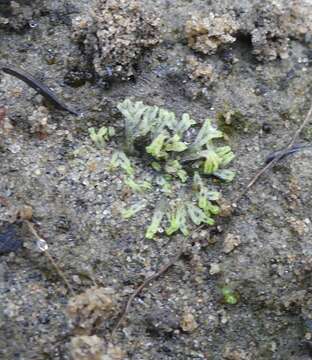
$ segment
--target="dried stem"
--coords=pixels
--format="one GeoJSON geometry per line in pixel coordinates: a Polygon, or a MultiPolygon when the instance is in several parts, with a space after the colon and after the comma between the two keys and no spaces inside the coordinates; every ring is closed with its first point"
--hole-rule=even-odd
{"type": "MultiPolygon", "coordinates": [[[[283,153],[281,151],[281,155],[276,157],[264,167],[257,172],[257,173],[248,184],[245,189],[241,192],[234,202],[236,205],[242,198],[250,189],[264,173],[272,167],[283,157],[283,153]]],[[[294,145],[300,134],[306,125],[310,122],[312,115],[312,104],[304,120],[300,126],[295,133],[292,139],[289,144],[284,150],[289,149],[294,145]]]]}
{"type": "MultiPolygon", "coordinates": [[[[63,281],[71,293],[71,294],[75,294],[75,292],[74,290],[65,276],[64,272],[62,271],[57,263],[53,258],[49,252],[48,250],[44,250],[43,253],[50,262],[55,270],[59,276],[63,281]]],[[[38,241],[42,241],[42,239],[39,235],[34,226],[29,220],[24,220],[24,221],[27,225],[29,230],[34,236],[38,241]]]]}
{"type": "Polygon", "coordinates": [[[154,280],[158,278],[162,275],[177,262],[185,251],[185,250],[184,246],[177,255],[160,269],[159,271],[153,274],[144,280],[141,285],[137,287],[133,294],[130,296],[122,313],[118,321],[114,327],[112,332],[112,336],[120,326],[123,321],[129,312],[129,311],[134,300],[140,293],[144,288],[154,280]]]}

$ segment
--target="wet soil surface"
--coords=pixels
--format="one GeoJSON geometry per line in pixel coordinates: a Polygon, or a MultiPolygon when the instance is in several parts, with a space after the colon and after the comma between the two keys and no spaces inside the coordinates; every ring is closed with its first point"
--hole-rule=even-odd
{"type": "MultiPolygon", "coordinates": [[[[23,68],[52,89],[63,102],[80,113],[79,117],[57,109],[19,79],[4,72],[0,73],[0,234],[14,236],[14,247],[5,249],[0,257],[0,359],[216,359],[310,359],[312,355],[312,315],[311,286],[312,262],[312,196],[312,151],[307,148],[283,160],[266,173],[228,216],[218,218],[215,226],[195,229],[187,240],[180,235],[170,237],[160,234],[153,240],[146,239],[144,233],[153,213],[151,205],[131,220],[122,220],[119,209],[137,202],[137,196],[125,189],[120,171],[112,172],[109,165],[113,151],[122,147],[123,118],[115,106],[127,97],[169,109],[177,114],[188,113],[200,124],[208,117],[225,130],[228,142],[237,156],[233,163],[236,173],[235,181],[220,187],[224,200],[231,204],[263,163],[267,155],[287,145],[305,117],[311,103],[312,63],[311,1],[213,1],[159,0],[132,1],[53,1],[0,1],[0,63],[23,68]],[[128,297],[143,280],[175,256],[185,242],[187,250],[177,263],[137,297],[120,328],[111,336],[112,330],[128,297]],[[86,294],[77,300],[70,292],[47,257],[36,248],[34,237],[22,221],[13,221],[19,208],[26,205],[32,208],[32,221],[76,294],[86,294]],[[88,127],[114,126],[117,135],[102,149],[97,149],[89,138],[88,127]],[[225,287],[233,291],[236,304],[225,301],[222,291],[225,287]],[[90,289],[107,289],[98,296],[101,305],[93,304],[90,289]],[[92,305],[86,314],[84,306],[92,305]],[[209,36],[217,26],[219,31],[209,36]]],[[[151,171],[139,155],[131,157],[139,178],[148,179],[151,171]]],[[[301,134],[298,143],[311,144],[312,126],[310,122],[301,134]]],[[[146,197],[153,205],[157,200],[157,193],[146,197]]]]}

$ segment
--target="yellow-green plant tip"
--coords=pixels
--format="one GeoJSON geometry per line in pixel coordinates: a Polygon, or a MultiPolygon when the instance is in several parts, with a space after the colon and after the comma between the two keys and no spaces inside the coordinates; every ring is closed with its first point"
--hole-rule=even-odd
{"type": "Polygon", "coordinates": [[[182,152],[187,149],[187,145],[181,141],[180,142],[180,138],[177,134],[175,135],[166,141],[165,148],[166,151],[173,152],[182,152]]]}
{"type": "Polygon", "coordinates": [[[140,193],[145,192],[143,191],[151,190],[152,188],[152,186],[149,182],[145,181],[141,182],[136,182],[133,178],[129,177],[124,179],[124,183],[135,192],[140,193]]]}
{"type": "Polygon", "coordinates": [[[113,153],[113,154],[110,165],[111,165],[111,168],[115,169],[119,167],[123,169],[125,171],[127,175],[131,176],[134,174],[134,170],[129,159],[128,158],[124,153],[120,151],[117,151],[113,153]]]}
{"type": "Polygon", "coordinates": [[[156,163],[155,161],[151,163],[152,168],[156,171],[160,172],[161,170],[161,166],[157,161],[156,163]]]}
{"type": "Polygon", "coordinates": [[[213,215],[217,215],[220,211],[219,207],[216,205],[214,205],[207,199],[208,198],[203,196],[198,198],[198,205],[204,212],[207,216],[213,215]]]}
{"type": "Polygon", "coordinates": [[[222,166],[226,166],[228,164],[233,160],[235,156],[233,152],[232,152],[230,147],[228,146],[223,146],[225,147],[220,147],[215,149],[216,152],[221,159],[222,166]]]}
{"type": "Polygon", "coordinates": [[[206,215],[203,210],[198,207],[195,205],[189,202],[188,204],[187,202],[187,208],[189,216],[192,221],[195,225],[199,225],[203,223],[210,224],[208,225],[212,225],[214,224],[214,220],[206,215]]]}
{"type": "Polygon", "coordinates": [[[111,137],[115,135],[116,133],[115,129],[113,127],[109,126],[108,129],[108,136],[111,137]]]}
{"type": "Polygon", "coordinates": [[[213,175],[219,178],[224,181],[229,182],[231,182],[233,180],[235,176],[235,172],[231,170],[225,169],[221,169],[214,172],[213,175]]]}
{"type": "Polygon", "coordinates": [[[166,228],[166,234],[170,236],[171,235],[179,230],[185,235],[189,233],[188,232],[186,224],[186,212],[184,207],[183,204],[177,204],[176,208],[172,212],[168,217],[170,222],[169,227],[166,228]]]}
{"type": "Polygon", "coordinates": [[[204,164],[204,173],[207,174],[211,174],[218,170],[219,167],[222,161],[222,160],[217,154],[214,150],[207,150],[204,152],[206,158],[204,164]]]}
{"type": "Polygon", "coordinates": [[[148,239],[153,239],[160,227],[161,222],[165,214],[165,210],[166,206],[164,202],[162,200],[161,202],[156,208],[153,215],[151,223],[147,229],[145,236],[148,239]]]}
{"type": "Polygon", "coordinates": [[[166,179],[166,178],[162,176],[162,177],[159,178],[157,182],[160,187],[161,187],[161,191],[166,195],[171,195],[172,193],[172,185],[171,181],[166,179]]]}
{"type": "Polygon", "coordinates": [[[179,229],[179,225],[177,223],[173,223],[169,226],[171,227],[166,228],[166,230],[165,231],[168,236],[172,235],[174,233],[179,229]]]}
{"type": "Polygon", "coordinates": [[[166,152],[163,149],[165,141],[167,137],[167,135],[162,133],[156,137],[150,145],[146,147],[146,149],[147,153],[148,153],[157,159],[159,159],[166,158],[167,156],[166,152]]]}
{"type": "Polygon", "coordinates": [[[121,210],[121,214],[124,219],[128,219],[132,217],[138,213],[138,212],[142,210],[146,207],[146,203],[144,202],[140,202],[136,204],[135,204],[129,208],[121,210]]]}
{"type": "Polygon", "coordinates": [[[223,296],[224,302],[228,304],[233,305],[237,304],[239,300],[238,296],[231,288],[227,287],[223,287],[221,290],[223,296]]]}
{"type": "Polygon", "coordinates": [[[110,137],[108,128],[104,127],[102,127],[98,130],[97,130],[93,127],[92,127],[88,129],[90,136],[91,139],[95,144],[98,148],[104,148],[106,144],[106,141],[108,141],[110,137]]]}
{"type": "Polygon", "coordinates": [[[157,128],[157,132],[159,132],[163,130],[166,127],[172,130],[176,129],[177,123],[176,117],[174,113],[162,108],[159,108],[158,119],[159,123],[157,128]]]}
{"type": "Polygon", "coordinates": [[[186,181],[188,177],[186,172],[181,165],[178,160],[171,160],[167,162],[165,166],[165,171],[169,174],[171,174],[177,177],[179,177],[182,182],[186,182],[186,181]]]}
{"type": "Polygon", "coordinates": [[[219,138],[223,137],[223,133],[211,125],[211,122],[208,118],[204,123],[199,132],[194,142],[190,147],[198,151],[205,145],[206,145],[213,139],[219,138]]]}
{"type": "Polygon", "coordinates": [[[187,181],[188,177],[187,172],[184,170],[182,169],[178,171],[177,174],[183,184],[184,183],[187,181]]]}
{"type": "Polygon", "coordinates": [[[183,135],[191,126],[196,124],[196,122],[190,118],[189,114],[184,113],[182,116],[181,120],[178,122],[176,132],[177,130],[177,134],[182,137],[183,135]]]}

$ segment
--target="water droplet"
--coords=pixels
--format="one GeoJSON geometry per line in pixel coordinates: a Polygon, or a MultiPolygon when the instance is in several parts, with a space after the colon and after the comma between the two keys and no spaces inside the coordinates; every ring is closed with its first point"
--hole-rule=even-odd
{"type": "Polygon", "coordinates": [[[30,20],[29,22],[29,26],[32,28],[36,28],[38,26],[38,22],[37,24],[34,20],[30,20]]]}
{"type": "Polygon", "coordinates": [[[36,244],[38,249],[40,252],[44,252],[48,250],[48,245],[45,240],[41,238],[42,239],[38,239],[36,244]]]}

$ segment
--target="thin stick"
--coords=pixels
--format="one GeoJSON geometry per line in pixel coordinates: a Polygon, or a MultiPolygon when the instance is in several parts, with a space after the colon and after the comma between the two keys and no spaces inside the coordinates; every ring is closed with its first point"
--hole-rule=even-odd
{"type": "Polygon", "coordinates": [[[312,104],[304,120],[299,128],[296,132],[293,138],[288,147],[289,148],[291,148],[294,144],[297,139],[305,126],[308,124],[311,119],[312,113],[312,104]]]}
{"type": "Polygon", "coordinates": [[[256,174],[248,184],[244,190],[240,193],[234,202],[236,205],[242,198],[250,189],[264,173],[268,170],[276,163],[280,160],[281,156],[279,156],[275,158],[259,171],[256,174]]]}
{"type": "MultiPolygon", "coordinates": [[[[75,292],[74,290],[65,276],[65,275],[51,255],[48,250],[44,250],[43,253],[47,258],[50,262],[55,270],[59,276],[63,281],[71,293],[72,295],[73,293],[74,296],[75,292]]],[[[42,239],[39,235],[34,227],[34,226],[29,220],[25,220],[23,221],[27,224],[28,228],[38,241],[42,241],[42,239]]]]}
{"type": "MultiPolygon", "coordinates": [[[[245,189],[241,192],[234,202],[235,203],[237,204],[238,202],[249,190],[257,181],[261,176],[283,157],[283,153],[281,155],[276,157],[264,167],[257,172],[257,173],[248,184],[245,189]]],[[[312,115],[312,104],[304,120],[300,126],[295,133],[292,139],[289,144],[285,149],[289,149],[293,146],[303,129],[311,119],[312,115]]]]}
{"type": "Polygon", "coordinates": [[[123,321],[127,315],[129,311],[134,300],[140,293],[148,284],[162,275],[178,261],[184,252],[185,251],[184,246],[178,255],[177,255],[170,261],[166,264],[157,272],[153,274],[144,280],[142,283],[134,292],[129,298],[123,311],[118,321],[114,327],[112,331],[112,336],[120,326],[123,321]]]}

